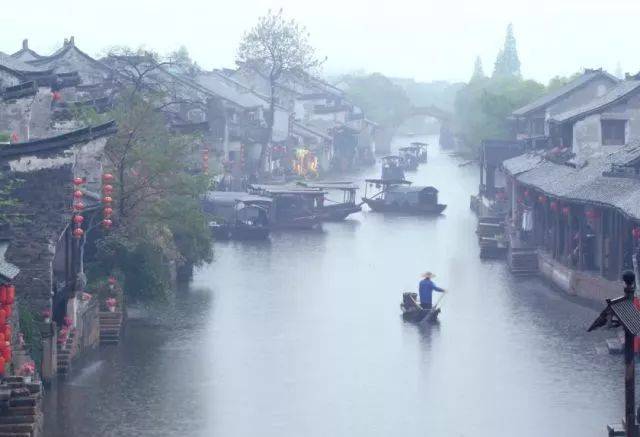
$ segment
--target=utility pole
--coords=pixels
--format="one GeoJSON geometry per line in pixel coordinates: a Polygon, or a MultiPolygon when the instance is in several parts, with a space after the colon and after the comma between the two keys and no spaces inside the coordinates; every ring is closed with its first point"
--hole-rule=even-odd
{"type": "MultiPolygon", "coordinates": [[[[628,327],[623,325],[625,332],[625,345],[624,349],[625,367],[625,431],[627,437],[638,437],[638,428],[636,424],[635,407],[635,363],[634,342],[635,336],[628,327]]],[[[625,298],[633,302],[635,291],[635,274],[631,271],[627,271],[623,273],[622,278],[625,284],[624,292],[625,298]]]]}
{"type": "Polygon", "coordinates": [[[599,328],[607,327],[612,328],[623,327],[625,335],[624,355],[625,365],[625,408],[622,428],[618,425],[607,425],[609,436],[639,437],[635,411],[635,353],[634,349],[635,337],[640,335],[640,311],[634,306],[635,282],[635,275],[633,271],[625,271],[621,277],[625,284],[624,295],[614,299],[606,299],[607,306],[589,328],[589,332],[599,328]]]}

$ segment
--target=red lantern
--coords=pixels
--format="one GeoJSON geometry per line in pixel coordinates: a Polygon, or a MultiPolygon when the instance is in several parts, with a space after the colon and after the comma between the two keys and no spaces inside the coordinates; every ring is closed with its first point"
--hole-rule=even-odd
{"type": "Polygon", "coordinates": [[[103,211],[105,218],[107,218],[111,216],[113,212],[113,209],[110,207],[105,207],[103,211]]]}
{"type": "Polygon", "coordinates": [[[83,223],[84,219],[85,218],[81,215],[78,214],[73,216],[73,221],[76,225],[80,225],[83,223]]]}
{"type": "Polygon", "coordinates": [[[52,100],[55,101],[60,101],[62,97],[60,92],[56,91],[52,92],[52,100]]]}
{"type": "Polygon", "coordinates": [[[550,204],[550,209],[553,211],[557,211],[558,209],[558,202],[556,201],[552,201],[550,204]]]}
{"type": "Polygon", "coordinates": [[[2,351],[2,357],[3,357],[5,362],[11,362],[12,354],[11,348],[7,346],[2,351]]]}
{"type": "Polygon", "coordinates": [[[112,221],[110,219],[106,219],[106,218],[102,220],[102,224],[105,228],[109,229],[112,225],[112,221]]]}
{"type": "Polygon", "coordinates": [[[84,179],[79,177],[75,177],[73,181],[74,185],[78,186],[83,184],[84,183],[84,179]]]}
{"type": "Polygon", "coordinates": [[[15,286],[11,285],[7,288],[7,303],[11,304],[14,302],[15,298],[15,286]]]}
{"type": "Polygon", "coordinates": [[[4,357],[0,356],[0,375],[4,375],[5,373],[5,367],[6,363],[4,359],[4,357]]]}
{"type": "Polygon", "coordinates": [[[77,228],[73,230],[73,236],[78,239],[79,239],[84,235],[84,231],[80,228],[77,228]]]}
{"type": "Polygon", "coordinates": [[[6,340],[3,332],[0,332],[0,344],[6,344],[6,340]]]}
{"type": "Polygon", "coordinates": [[[634,227],[632,230],[632,235],[634,239],[639,240],[640,238],[640,228],[638,227],[634,227]]]}
{"type": "Polygon", "coordinates": [[[544,204],[546,201],[546,197],[542,195],[541,194],[538,198],[538,202],[541,204],[544,204]]]}
{"type": "Polygon", "coordinates": [[[20,140],[19,139],[18,135],[15,132],[11,134],[10,141],[12,143],[16,143],[20,140]]]}
{"type": "Polygon", "coordinates": [[[113,200],[110,196],[105,196],[104,198],[103,196],[102,202],[106,204],[111,204],[113,200]]]}
{"type": "Polygon", "coordinates": [[[528,189],[524,191],[524,195],[525,197],[529,197],[530,193],[528,189]]]}
{"type": "Polygon", "coordinates": [[[113,191],[113,186],[108,184],[105,184],[102,189],[104,194],[106,195],[110,195],[113,191]]]}
{"type": "Polygon", "coordinates": [[[7,297],[7,287],[3,285],[4,286],[0,286],[0,303],[4,303],[6,301],[7,297]]]}
{"type": "Polygon", "coordinates": [[[73,209],[76,211],[82,211],[84,209],[85,205],[81,202],[76,202],[75,204],[74,202],[73,209]]]}
{"type": "Polygon", "coordinates": [[[0,309],[0,325],[2,325],[6,324],[7,316],[6,311],[3,307],[3,309],[0,309]]]}
{"type": "Polygon", "coordinates": [[[6,318],[8,321],[12,314],[12,305],[5,305],[3,308],[4,311],[6,315],[6,318]]]}
{"type": "Polygon", "coordinates": [[[83,192],[79,190],[75,190],[73,194],[73,197],[77,199],[81,199],[83,196],[83,192]]]}
{"type": "Polygon", "coordinates": [[[4,335],[7,343],[10,343],[12,338],[12,330],[11,326],[7,324],[4,328],[4,335]]]}
{"type": "Polygon", "coordinates": [[[103,182],[108,183],[112,181],[113,181],[114,177],[113,175],[109,173],[104,173],[102,177],[103,182]]]}
{"type": "Polygon", "coordinates": [[[568,216],[570,212],[570,208],[567,206],[566,206],[562,208],[562,211],[563,215],[568,216]]]}

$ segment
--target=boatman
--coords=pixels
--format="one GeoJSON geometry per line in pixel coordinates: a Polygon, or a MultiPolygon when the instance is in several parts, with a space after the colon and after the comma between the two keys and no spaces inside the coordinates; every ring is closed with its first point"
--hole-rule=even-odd
{"type": "Polygon", "coordinates": [[[423,279],[419,282],[419,290],[420,304],[423,309],[431,310],[432,306],[432,295],[433,291],[445,292],[445,290],[437,286],[431,279],[436,276],[432,272],[427,272],[422,275],[423,279]]]}

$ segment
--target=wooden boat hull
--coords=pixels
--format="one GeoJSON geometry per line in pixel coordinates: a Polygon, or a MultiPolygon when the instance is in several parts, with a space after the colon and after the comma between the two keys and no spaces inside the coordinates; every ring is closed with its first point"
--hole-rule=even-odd
{"type": "Polygon", "coordinates": [[[388,203],[383,200],[378,199],[362,198],[362,201],[367,204],[372,211],[377,212],[402,213],[417,215],[439,215],[446,209],[446,205],[440,204],[433,204],[429,205],[423,204],[406,204],[388,203]]]}
{"type": "Polygon", "coordinates": [[[221,240],[259,240],[268,238],[269,234],[269,230],[267,227],[263,227],[220,225],[210,226],[210,228],[214,239],[221,240]]]}
{"type": "Polygon", "coordinates": [[[322,209],[321,214],[322,220],[327,221],[341,221],[346,219],[350,215],[357,212],[360,212],[362,209],[361,205],[349,204],[337,204],[335,205],[330,205],[326,206],[322,209]]]}
{"type": "Polygon", "coordinates": [[[409,322],[416,323],[420,323],[433,322],[437,321],[439,313],[441,312],[441,308],[432,308],[431,310],[419,309],[406,309],[404,305],[405,304],[401,304],[402,314],[404,320],[409,322]]]}
{"type": "Polygon", "coordinates": [[[311,230],[316,229],[321,227],[322,219],[318,216],[313,216],[309,217],[303,217],[283,219],[276,220],[271,223],[271,229],[284,230],[311,230]]]}

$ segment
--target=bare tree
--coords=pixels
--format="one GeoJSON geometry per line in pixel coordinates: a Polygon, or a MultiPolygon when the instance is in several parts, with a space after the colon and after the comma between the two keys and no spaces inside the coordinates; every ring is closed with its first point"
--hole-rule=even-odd
{"type": "Polygon", "coordinates": [[[236,61],[240,68],[249,69],[267,79],[269,84],[269,111],[266,115],[267,129],[267,142],[262,145],[260,157],[260,171],[264,170],[267,148],[272,139],[276,99],[276,88],[279,80],[287,73],[305,72],[321,65],[323,61],[317,58],[314,49],[309,42],[309,34],[305,28],[294,20],[285,18],[282,9],[275,13],[270,10],[265,16],[260,18],[255,26],[244,34],[238,49],[236,61]]]}

